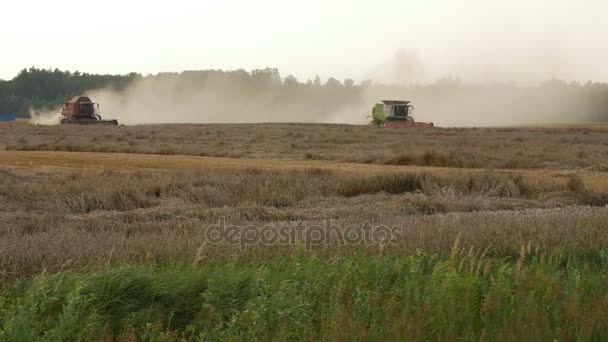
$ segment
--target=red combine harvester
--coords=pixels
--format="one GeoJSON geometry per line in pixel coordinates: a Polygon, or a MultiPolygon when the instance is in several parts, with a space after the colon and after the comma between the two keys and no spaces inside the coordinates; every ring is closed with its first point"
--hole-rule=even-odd
{"type": "Polygon", "coordinates": [[[372,111],[372,124],[379,126],[392,127],[415,128],[433,128],[435,124],[431,123],[415,122],[413,116],[414,106],[410,104],[410,101],[386,100],[375,105],[372,111]]]}
{"type": "Polygon", "coordinates": [[[118,120],[102,120],[102,119],[99,113],[99,104],[92,102],[89,97],[82,96],[74,98],[64,104],[61,114],[64,118],[61,119],[61,124],[92,125],[118,125],[118,120]]]}

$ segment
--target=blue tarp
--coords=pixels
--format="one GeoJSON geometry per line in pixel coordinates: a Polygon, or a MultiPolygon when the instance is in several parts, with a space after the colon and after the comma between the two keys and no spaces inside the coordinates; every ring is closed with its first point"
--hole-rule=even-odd
{"type": "Polygon", "coordinates": [[[16,118],[17,117],[13,114],[0,114],[0,121],[14,121],[16,118]]]}

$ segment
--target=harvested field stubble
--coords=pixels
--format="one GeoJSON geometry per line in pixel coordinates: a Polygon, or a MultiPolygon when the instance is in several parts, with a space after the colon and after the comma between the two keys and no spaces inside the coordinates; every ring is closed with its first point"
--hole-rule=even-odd
{"type": "Polygon", "coordinates": [[[285,159],[315,159],[391,165],[411,165],[453,167],[522,169],[543,168],[568,170],[575,169],[587,169],[604,172],[608,170],[606,145],[608,126],[596,126],[539,128],[484,128],[472,129],[458,128],[426,130],[422,129],[400,129],[359,126],[298,124],[206,125],[162,125],[107,127],[76,127],[34,126],[23,123],[0,125],[0,150],[117,152],[151,154],[208,156],[238,158],[285,159]]]}
{"type": "MultiPolygon", "coordinates": [[[[366,224],[396,227],[400,238],[396,244],[367,243],[371,251],[385,249],[408,253],[420,248],[437,253],[446,252],[459,236],[464,245],[499,255],[515,255],[522,244],[533,243],[543,248],[557,248],[585,252],[608,245],[602,232],[606,227],[606,195],[587,192],[575,177],[567,183],[500,174],[438,176],[429,174],[343,175],[324,170],[288,171],[270,171],[247,169],[236,171],[180,172],[58,172],[3,170],[0,179],[0,236],[0,261],[5,277],[24,276],[46,270],[77,269],[108,263],[136,262],[143,263],[190,259],[197,254],[212,258],[243,256],[273,257],[289,253],[298,243],[277,246],[252,243],[244,251],[241,244],[208,244],[207,230],[223,219],[242,230],[250,226],[279,228],[296,221],[308,226],[329,224],[328,230],[339,231],[352,226],[362,227],[366,224]]],[[[316,253],[337,253],[355,246],[332,238],[313,248],[316,253]]]]}
{"type": "Polygon", "coordinates": [[[270,207],[291,207],[306,199],[330,197],[354,197],[366,194],[414,194],[437,198],[476,196],[491,199],[516,199],[532,201],[550,198],[562,198],[567,204],[595,202],[604,195],[588,193],[580,178],[572,176],[566,184],[549,179],[529,179],[520,175],[515,176],[490,172],[474,175],[442,175],[408,173],[376,175],[341,175],[327,170],[313,169],[301,171],[269,171],[253,169],[230,171],[184,172],[144,172],[130,173],[109,171],[97,172],[32,172],[12,170],[2,170],[0,180],[0,197],[3,203],[3,210],[83,214],[95,211],[125,211],[160,206],[165,203],[178,201],[185,204],[198,204],[204,207],[232,207],[244,204],[252,204],[270,207]]]}

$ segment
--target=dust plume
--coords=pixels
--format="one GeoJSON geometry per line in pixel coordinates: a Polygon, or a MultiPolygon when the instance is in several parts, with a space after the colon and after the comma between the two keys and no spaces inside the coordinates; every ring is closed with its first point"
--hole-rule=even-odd
{"type": "Polygon", "coordinates": [[[163,74],[141,78],[122,91],[118,91],[107,89],[90,92],[88,96],[101,104],[103,118],[117,118],[120,123],[129,124],[164,123],[242,123],[287,122],[324,123],[333,121],[332,117],[334,113],[355,110],[361,100],[358,87],[344,87],[341,83],[318,86],[302,83],[290,77],[283,82],[275,69],[248,71],[194,71],[177,74],[163,74]]]}
{"type": "Polygon", "coordinates": [[[549,125],[587,123],[608,121],[608,85],[601,83],[581,83],[555,80],[543,82],[537,85],[490,84],[478,85],[466,84],[458,79],[449,78],[423,85],[395,86],[378,85],[366,88],[363,96],[367,104],[382,99],[406,99],[411,101],[415,107],[415,117],[417,121],[429,121],[444,127],[549,125]]]}
{"type": "Polygon", "coordinates": [[[61,118],[61,107],[57,107],[59,108],[48,110],[50,109],[38,110],[30,110],[29,123],[35,125],[59,125],[61,118]]]}
{"type": "MultiPolygon", "coordinates": [[[[368,81],[357,84],[351,80],[339,81],[335,79],[300,82],[292,76],[281,78],[276,68],[250,71],[193,71],[134,78],[127,86],[119,90],[113,87],[91,91],[85,94],[101,105],[103,119],[117,119],[122,124],[187,123],[250,123],[273,122],[366,124],[373,104],[386,99],[409,99],[416,108],[415,117],[417,121],[432,122],[439,126],[509,126],[537,124],[583,123],[608,120],[608,84],[567,82],[554,80],[535,85],[522,85],[498,83],[478,84],[467,84],[455,77],[422,84],[408,84],[395,78],[392,86],[368,81]]],[[[60,120],[60,107],[53,110],[31,111],[31,124],[56,125],[60,120]]],[[[402,53],[398,53],[398,62],[404,61],[402,53]]]]}
{"type": "Polygon", "coordinates": [[[330,79],[324,84],[307,83],[299,82],[292,77],[281,79],[275,69],[264,71],[195,71],[178,74],[163,74],[139,79],[123,90],[102,89],[86,94],[100,104],[105,119],[117,118],[121,124],[180,123],[251,123],[274,122],[329,123],[366,124],[373,104],[385,99],[404,99],[412,101],[416,108],[415,117],[417,121],[432,122],[439,126],[513,126],[517,125],[575,123],[608,120],[608,86],[602,84],[565,82],[554,80],[535,85],[493,84],[466,84],[456,78],[448,78],[425,84],[405,84],[385,85],[378,83],[353,84],[330,79]]]}
{"type": "Polygon", "coordinates": [[[384,48],[383,57],[367,70],[364,76],[387,86],[369,87],[365,93],[365,103],[372,103],[383,98],[403,98],[413,101],[417,108],[416,119],[435,122],[445,126],[490,126],[571,123],[595,121],[608,121],[608,89],[605,84],[608,79],[608,68],[605,61],[608,56],[608,45],[602,43],[608,39],[608,24],[602,16],[608,9],[608,1],[590,0],[580,4],[566,0],[542,1],[517,0],[505,2],[477,0],[463,0],[444,3],[403,21],[407,24],[395,24],[394,29],[383,37],[384,48]]]}

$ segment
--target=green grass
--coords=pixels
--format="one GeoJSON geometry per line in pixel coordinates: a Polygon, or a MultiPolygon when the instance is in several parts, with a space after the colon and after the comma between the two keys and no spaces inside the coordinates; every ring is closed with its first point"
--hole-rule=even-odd
{"type": "Polygon", "coordinates": [[[240,340],[328,339],[349,340],[402,339],[406,337],[417,340],[600,340],[608,336],[608,253],[604,251],[582,257],[532,252],[524,248],[518,260],[485,257],[474,253],[457,253],[441,256],[428,255],[422,252],[409,256],[372,256],[357,252],[341,257],[309,256],[298,250],[290,258],[268,261],[210,263],[202,265],[123,266],[86,273],[45,274],[5,286],[0,297],[0,340],[22,341],[37,340],[161,340],[185,338],[189,340],[235,339],[240,340]]]}

